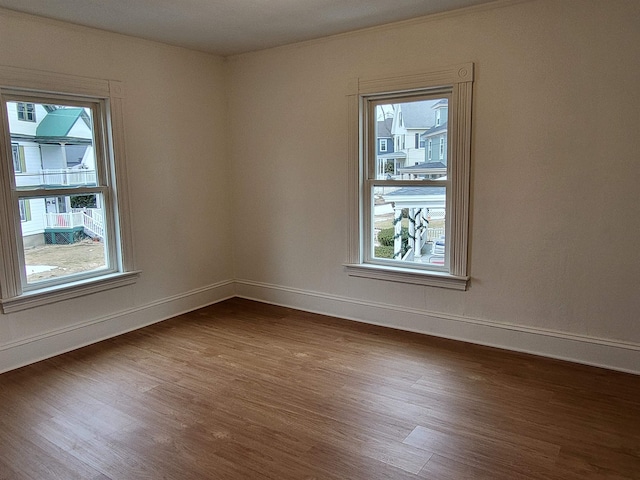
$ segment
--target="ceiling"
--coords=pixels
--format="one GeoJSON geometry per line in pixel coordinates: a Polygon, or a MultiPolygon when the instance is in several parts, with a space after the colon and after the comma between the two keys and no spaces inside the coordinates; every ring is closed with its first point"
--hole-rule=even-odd
{"type": "Polygon", "coordinates": [[[283,45],[349,31],[489,2],[493,0],[0,0],[0,7],[41,16],[222,55],[231,55],[283,45]]]}

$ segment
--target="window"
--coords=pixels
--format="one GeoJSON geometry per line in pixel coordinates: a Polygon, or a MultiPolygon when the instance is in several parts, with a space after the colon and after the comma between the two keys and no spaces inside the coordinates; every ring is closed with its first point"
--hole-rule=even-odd
{"type": "Polygon", "coordinates": [[[19,200],[19,208],[20,218],[21,222],[31,221],[31,216],[30,205],[29,200],[21,200],[23,199],[19,200]]]}
{"type": "Polygon", "coordinates": [[[1,143],[12,147],[0,149],[0,247],[3,264],[0,272],[1,300],[3,312],[7,313],[129,284],[136,280],[138,273],[133,268],[129,220],[125,183],[122,119],[122,85],[118,82],[95,80],[91,83],[84,79],[4,67],[0,67],[1,143]],[[19,123],[24,120],[36,122],[37,126],[25,128],[19,123]],[[35,111],[44,112],[36,119],[35,111]]]}
{"type": "Polygon", "coordinates": [[[17,114],[18,120],[25,121],[36,122],[35,107],[34,103],[29,103],[19,102],[17,105],[17,114]]]}
{"type": "Polygon", "coordinates": [[[13,166],[15,172],[18,173],[22,172],[24,168],[24,159],[22,155],[23,151],[18,144],[12,143],[11,146],[12,150],[12,154],[13,166]]]}
{"type": "MultiPolygon", "coordinates": [[[[473,63],[444,69],[399,77],[358,79],[357,88],[350,96],[350,134],[352,138],[350,154],[350,195],[351,199],[349,257],[345,270],[352,276],[465,290],[468,284],[467,265],[471,120],[471,100],[473,77],[473,63]],[[423,117],[432,119],[425,132],[438,126],[441,137],[440,150],[441,165],[425,167],[419,165],[400,167],[398,176],[381,178],[376,175],[381,160],[376,154],[378,110],[402,111],[407,110],[419,111],[423,117]],[[437,125],[437,116],[433,113],[435,105],[449,105],[449,123],[437,125]],[[451,141],[449,150],[445,146],[448,137],[451,141]]],[[[431,158],[432,142],[429,138],[427,156],[431,158]]]]}
{"type": "Polygon", "coordinates": [[[387,139],[380,139],[380,144],[379,148],[380,152],[387,152],[388,147],[387,146],[387,139]]]}

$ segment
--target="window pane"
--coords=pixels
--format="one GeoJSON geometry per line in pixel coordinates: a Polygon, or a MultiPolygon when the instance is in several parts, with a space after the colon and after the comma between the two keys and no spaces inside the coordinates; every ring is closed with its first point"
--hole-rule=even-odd
{"type": "Polygon", "coordinates": [[[28,221],[21,222],[27,284],[95,271],[107,268],[107,255],[106,251],[104,213],[102,196],[98,194],[91,195],[76,195],[42,198],[30,198],[21,202],[28,202],[30,214],[28,221]]]}
{"type": "Polygon", "coordinates": [[[375,179],[417,180],[437,179],[447,174],[447,135],[448,101],[446,97],[426,100],[410,101],[402,103],[378,104],[376,108],[375,132],[377,149],[376,154],[375,179]]]}
{"type": "Polygon", "coordinates": [[[446,259],[445,225],[446,187],[419,187],[405,186],[401,187],[375,186],[373,190],[374,196],[373,231],[373,257],[379,259],[388,259],[413,263],[420,263],[435,267],[444,267],[446,259]]]}
{"type": "Polygon", "coordinates": [[[41,187],[51,187],[58,188],[82,186],[92,186],[97,184],[91,109],[87,107],[33,103],[7,102],[8,119],[14,157],[14,169],[17,188],[41,187]]]}

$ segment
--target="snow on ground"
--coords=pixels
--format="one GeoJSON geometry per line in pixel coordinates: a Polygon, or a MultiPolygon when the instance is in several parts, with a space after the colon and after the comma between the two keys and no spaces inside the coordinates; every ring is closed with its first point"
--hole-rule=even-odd
{"type": "Polygon", "coordinates": [[[54,266],[42,265],[26,265],[26,271],[27,275],[30,275],[36,273],[40,273],[52,270],[58,267],[54,266]]]}

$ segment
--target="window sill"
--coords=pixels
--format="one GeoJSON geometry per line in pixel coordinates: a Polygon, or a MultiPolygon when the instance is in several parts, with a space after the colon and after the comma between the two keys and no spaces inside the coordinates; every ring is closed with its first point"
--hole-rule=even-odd
{"type": "Polygon", "coordinates": [[[463,277],[451,275],[443,272],[425,271],[417,271],[413,269],[366,264],[345,264],[346,271],[351,276],[405,283],[459,290],[463,291],[467,289],[470,276],[463,277]]]}
{"type": "Polygon", "coordinates": [[[24,310],[99,292],[132,284],[136,282],[141,272],[139,271],[133,271],[131,272],[109,274],[95,278],[69,283],[63,285],[41,289],[36,291],[27,292],[17,297],[4,299],[0,300],[3,314],[18,312],[24,310]]]}

